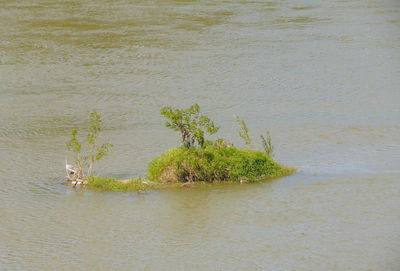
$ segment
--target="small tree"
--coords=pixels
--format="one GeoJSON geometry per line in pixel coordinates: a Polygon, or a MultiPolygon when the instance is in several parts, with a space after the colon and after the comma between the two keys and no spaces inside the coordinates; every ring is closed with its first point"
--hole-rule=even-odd
{"type": "Polygon", "coordinates": [[[270,132],[267,129],[267,139],[265,139],[263,135],[260,135],[260,136],[264,151],[268,157],[272,157],[273,155],[273,149],[274,149],[272,145],[271,140],[270,132]]]}
{"type": "Polygon", "coordinates": [[[99,133],[102,129],[102,125],[101,116],[94,109],[90,114],[89,121],[89,125],[88,132],[86,136],[86,146],[85,150],[82,150],[82,144],[77,138],[77,129],[73,128],[71,131],[71,138],[66,144],[68,150],[73,152],[75,156],[74,177],[78,179],[83,180],[87,176],[91,176],[93,171],[94,163],[102,158],[107,155],[109,151],[113,144],[108,143],[104,143],[98,146],[96,143],[99,133]]]}
{"type": "Polygon", "coordinates": [[[186,109],[173,109],[170,107],[163,107],[161,110],[161,114],[170,120],[166,122],[166,127],[167,127],[176,131],[180,131],[183,145],[187,147],[193,146],[197,143],[200,147],[204,146],[205,141],[204,137],[205,133],[214,134],[218,131],[219,127],[215,126],[214,122],[210,120],[208,116],[200,114],[200,108],[198,104],[195,104],[186,109]]]}
{"type": "Polygon", "coordinates": [[[252,149],[252,146],[250,137],[248,133],[248,128],[244,120],[242,119],[237,115],[234,116],[237,121],[239,125],[239,136],[244,140],[246,145],[247,145],[249,149],[252,149]]]}

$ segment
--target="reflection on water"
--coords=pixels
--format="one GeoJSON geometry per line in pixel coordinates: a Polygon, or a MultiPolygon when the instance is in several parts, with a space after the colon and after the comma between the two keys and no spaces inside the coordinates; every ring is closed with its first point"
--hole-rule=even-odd
{"type": "Polygon", "coordinates": [[[213,1],[26,1],[0,1],[0,269],[54,270],[59,269],[108,270],[112,269],[137,270],[311,270],[399,270],[400,242],[399,224],[400,130],[399,87],[400,55],[398,51],[400,5],[395,1],[246,1],[217,2],[213,1]],[[177,143],[178,137],[164,128],[158,109],[166,105],[187,106],[196,102],[222,127],[218,135],[241,145],[233,115],[237,114],[245,119],[256,144],[258,135],[270,129],[278,161],[300,169],[295,175],[266,184],[222,186],[197,189],[174,189],[141,193],[103,193],[74,189],[62,184],[66,141],[71,127],[86,128],[87,116],[93,108],[102,113],[107,127],[103,136],[114,145],[112,155],[98,166],[98,173],[124,177],[143,174],[149,161],[165,149],[177,143]]]}

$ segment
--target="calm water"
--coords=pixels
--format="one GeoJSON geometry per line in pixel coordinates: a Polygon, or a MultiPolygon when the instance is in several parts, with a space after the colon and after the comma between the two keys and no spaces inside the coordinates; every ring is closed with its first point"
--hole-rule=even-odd
{"type": "Polygon", "coordinates": [[[81,0],[61,1],[1,0],[0,9],[0,270],[400,270],[400,4],[397,0],[295,1],[210,1],[129,1],[81,0]],[[264,184],[224,186],[196,189],[177,189],[140,193],[102,193],[71,188],[63,184],[66,143],[71,127],[85,127],[89,112],[94,108],[104,116],[106,127],[103,137],[114,144],[113,153],[97,167],[97,173],[124,177],[144,174],[149,161],[164,150],[178,143],[179,136],[165,128],[158,110],[164,105],[187,106],[196,103],[222,127],[218,135],[241,145],[233,115],[237,114],[246,120],[254,140],[268,128],[271,132],[277,161],[300,169],[295,175],[264,184]]]}

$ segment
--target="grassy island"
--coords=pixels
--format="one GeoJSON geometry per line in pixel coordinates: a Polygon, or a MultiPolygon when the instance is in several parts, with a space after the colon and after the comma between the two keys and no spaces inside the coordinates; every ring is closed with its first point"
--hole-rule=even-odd
{"type": "MultiPolygon", "coordinates": [[[[246,124],[242,119],[236,117],[240,126],[239,134],[244,140],[248,148],[239,148],[225,140],[219,139],[215,141],[205,140],[204,135],[216,133],[219,128],[206,116],[200,114],[199,106],[196,104],[184,110],[165,107],[161,109],[161,114],[169,119],[165,126],[181,133],[182,146],[173,147],[149,163],[146,178],[141,177],[123,180],[111,177],[94,176],[90,174],[80,180],[89,188],[102,191],[136,191],[171,187],[229,183],[250,183],[264,181],[292,174],[296,170],[279,164],[272,159],[272,153],[273,149],[269,133],[267,130],[267,139],[261,135],[261,141],[265,152],[254,150],[251,141],[246,124]]],[[[76,142],[76,132],[72,132],[73,139],[69,142],[76,142]]],[[[105,148],[97,147],[98,150],[105,152],[105,148]]],[[[92,163],[89,168],[91,173],[92,163]]],[[[81,168],[78,172],[84,172],[81,168]]]]}
{"type": "Polygon", "coordinates": [[[279,164],[262,152],[222,145],[214,144],[201,148],[192,147],[188,148],[182,146],[172,148],[155,159],[148,165],[148,177],[151,181],[165,183],[184,182],[205,182],[209,183],[216,182],[252,182],[284,176],[290,174],[293,170],[285,167],[279,164]]]}
{"type": "Polygon", "coordinates": [[[200,184],[227,183],[248,183],[264,181],[280,177],[289,175],[296,170],[279,164],[262,152],[228,146],[221,146],[213,144],[204,148],[199,148],[193,147],[187,148],[183,146],[173,147],[153,160],[148,166],[147,179],[141,178],[122,180],[111,177],[106,177],[92,176],[88,178],[88,187],[97,190],[105,191],[109,190],[118,191],[132,191],[182,186],[191,186],[200,184]]]}

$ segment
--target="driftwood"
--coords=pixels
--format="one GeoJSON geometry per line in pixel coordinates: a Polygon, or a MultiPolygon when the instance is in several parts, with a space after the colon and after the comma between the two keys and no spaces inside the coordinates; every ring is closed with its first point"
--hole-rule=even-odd
{"type": "Polygon", "coordinates": [[[81,185],[86,183],[88,182],[85,182],[83,177],[82,170],[78,167],[72,165],[66,164],[66,173],[67,181],[69,181],[74,187],[77,185],[81,185]]]}

